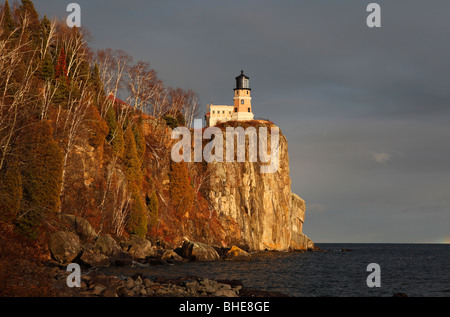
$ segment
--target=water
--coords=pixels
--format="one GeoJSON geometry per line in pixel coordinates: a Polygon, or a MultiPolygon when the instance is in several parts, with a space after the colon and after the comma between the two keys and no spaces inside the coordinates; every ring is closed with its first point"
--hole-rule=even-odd
{"type": "Polygon", "coordinates": [[[241,280],[245,287],[280,292],[293,296],[344,296],[349,297],[386,296],[390,297],[396,293],[405,293],[411,297],[450,297],[450,245],[440,244],[318,244],[319,247],[327,252],[290,253],[280,252],[267,252],[254,254],[252,262],[192,262],[184,264],[151,266],[144,268],[109,268],[106,273],[124,276],[129,276],[139,272],[150,278],[158,276],[171,277],[179,277],[191,275],[214,279],[234,279],[241,280]],[[369,274],[366,270],[368,263],[376,263],[380,265],[381,271],[381,288],[368,288],[366,281],[369,274]],[[342,249],[350,249],[351,251],[341,252],[342,249]]]}

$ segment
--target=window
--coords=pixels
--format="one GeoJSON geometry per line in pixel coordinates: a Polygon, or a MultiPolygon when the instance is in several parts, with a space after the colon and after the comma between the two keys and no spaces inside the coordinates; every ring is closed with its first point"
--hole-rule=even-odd
{"type": "Polygon", "coordinates": [[[231,111],[229,111],[229,114],[231,114],[231,111]]]}
{"type": "Polygon", "coordinates": [[[247,91],[247,96],[249,93],[249,91],[247,91]]]}
{"type": "Polygon", "coordinates": [[[225,114],[225,111],[224,111],[221,113],[225,114]]]}
{"type": "Polygon", "coordinates": [[[251,112],[251,110],[252,109],[248,108],[248,112],[251,112]]]}
{"type": "Polygon", "coordinates": [[[242,98],[241,103],[242,104],[244,104],[244,100],[242,98]]]}
{"type": "Polygon", "coordinates": [[[234,111],[237,112],[237,108],[234,108],[234,111]]]}
{"type": "Polygon", "coordinates": [[[213,114],[215,114],[215,111],[212,111],[213,114]]]}

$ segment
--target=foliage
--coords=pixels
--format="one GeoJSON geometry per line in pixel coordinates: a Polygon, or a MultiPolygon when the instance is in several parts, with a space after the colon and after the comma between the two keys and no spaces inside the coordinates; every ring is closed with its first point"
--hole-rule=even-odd
{"type": "Polygon", "coordinates": [[[156,192],[152,192],[151,196],[146,195],[146,204],[148,208],[149,212],[149,225],[152,227],[156,227],[159,217],[159,204],[158,199],[156,195],[156,192]]]}
{"type": "Polygon", "coordinates": [[[141,165],[137,155],[137,151],[135,139],[131,128],[128,128],[126,131],[124,140],[125,148],[123,160],[124,166],[124,171],[128,181],[128,183],[135,187],[140,189],[142,184],[142,178],[141,165]]]}
{"type": "Polygon", "coordinates": [[[15,29],[15,23],[12,17],[8,0],[6,0],[5,3],[1,19],[1,29],[3,30],[3,34],[0,36],[4,39],[8,38],[15,29]]]}
{"type": "Polygon", "coordinates": [[[22,157],[22,165],[21,172],[23,188],[23,194],[19,216],[16,221],[18,230],[30,238],[36,238],[39,232],[39,227],[43,220],[55,213],[59,210],[62,179],[63,158],[60,150],[57,144],[53,138],[53,131],[48,121],[44,121],[32,125],[24,134],[22,157]]]}
{"type": "Polygon", "coordinates": [[[179,126],[178,120],[172,116],[166,115],[161,118],[164,119],[166,121],[166,125],[170,127],[172,129],[174,129],[179,126]]]}
{"type": "Polygon", "coordinates": [[[137,188],[132,188],[132,206],[128,221],[127,226],[129,233],[137,235],[143,238],[146,236],[147,230],[147,212],[142,199],[137,188]]]}
{"type": "Polygon", "coordinates": [[[182,161],[178,163],[171,161],[169,176],[170,180],[170,184],[169,188],[173,206],[174,206],[177,211],[178,215],[180,216],[186,213],[187,214],[191,211],[195,197],[193,188],[189,177],[186,163],[182,161]]]}
{"type": "Polygon", "coordinates": [[[10,222],[14,221],[20,209],[20,202],[22,198],[22,178],[20,173],[19,164],[16,160],[11,160],[9,165],[11,166],[6,165],[4,169],[0,174],[0,220],[10,222]]]}

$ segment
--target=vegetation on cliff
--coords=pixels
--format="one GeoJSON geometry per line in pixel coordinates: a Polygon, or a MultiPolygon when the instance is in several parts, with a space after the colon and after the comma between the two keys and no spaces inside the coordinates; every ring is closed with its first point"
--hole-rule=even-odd
{"type": "MultiPolygon", "coordinates": [[[[197,96],[193,91],[167,86],[146,61],[135,62],[126,52],[110,49],[92,51],[87,42],[87,30],[70,28],[62,21],[40,18],[31,0],[23,0],[12,8],[7,0],[0,12],[0,106],[0,220],[28,238],[39,239],[62,227],[59,216],[62,212],[87,219],[96,231],[117,236],[133,234],[171,241],[180,237],[198,221],[203,222],[201,214],[209,215],[208,206],[199,190],[203,182],[196,166],[170,163],[170,129],[182,125],[191,126],[199,107],[197,96]],[[119,99],[119,93],[124,96],[123,101],[119,99]]],[[[216,223],[207,232],[219,230],[216,223]]],[[[216,234],[209,233],[204,236],[211,238],[216,234]]]]}

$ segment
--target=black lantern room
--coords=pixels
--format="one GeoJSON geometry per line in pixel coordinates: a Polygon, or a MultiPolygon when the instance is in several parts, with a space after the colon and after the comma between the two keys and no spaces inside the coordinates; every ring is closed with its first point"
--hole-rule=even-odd
{"type": "Polygon", "coordinates": [[[245,75],[243,70],[241,70],[241,74],[237,77],[235,78],[236,80],[236,87],[234,90],[244,89],[249,90],[251,90],[249,84],[249,77],[245,75]]]}

